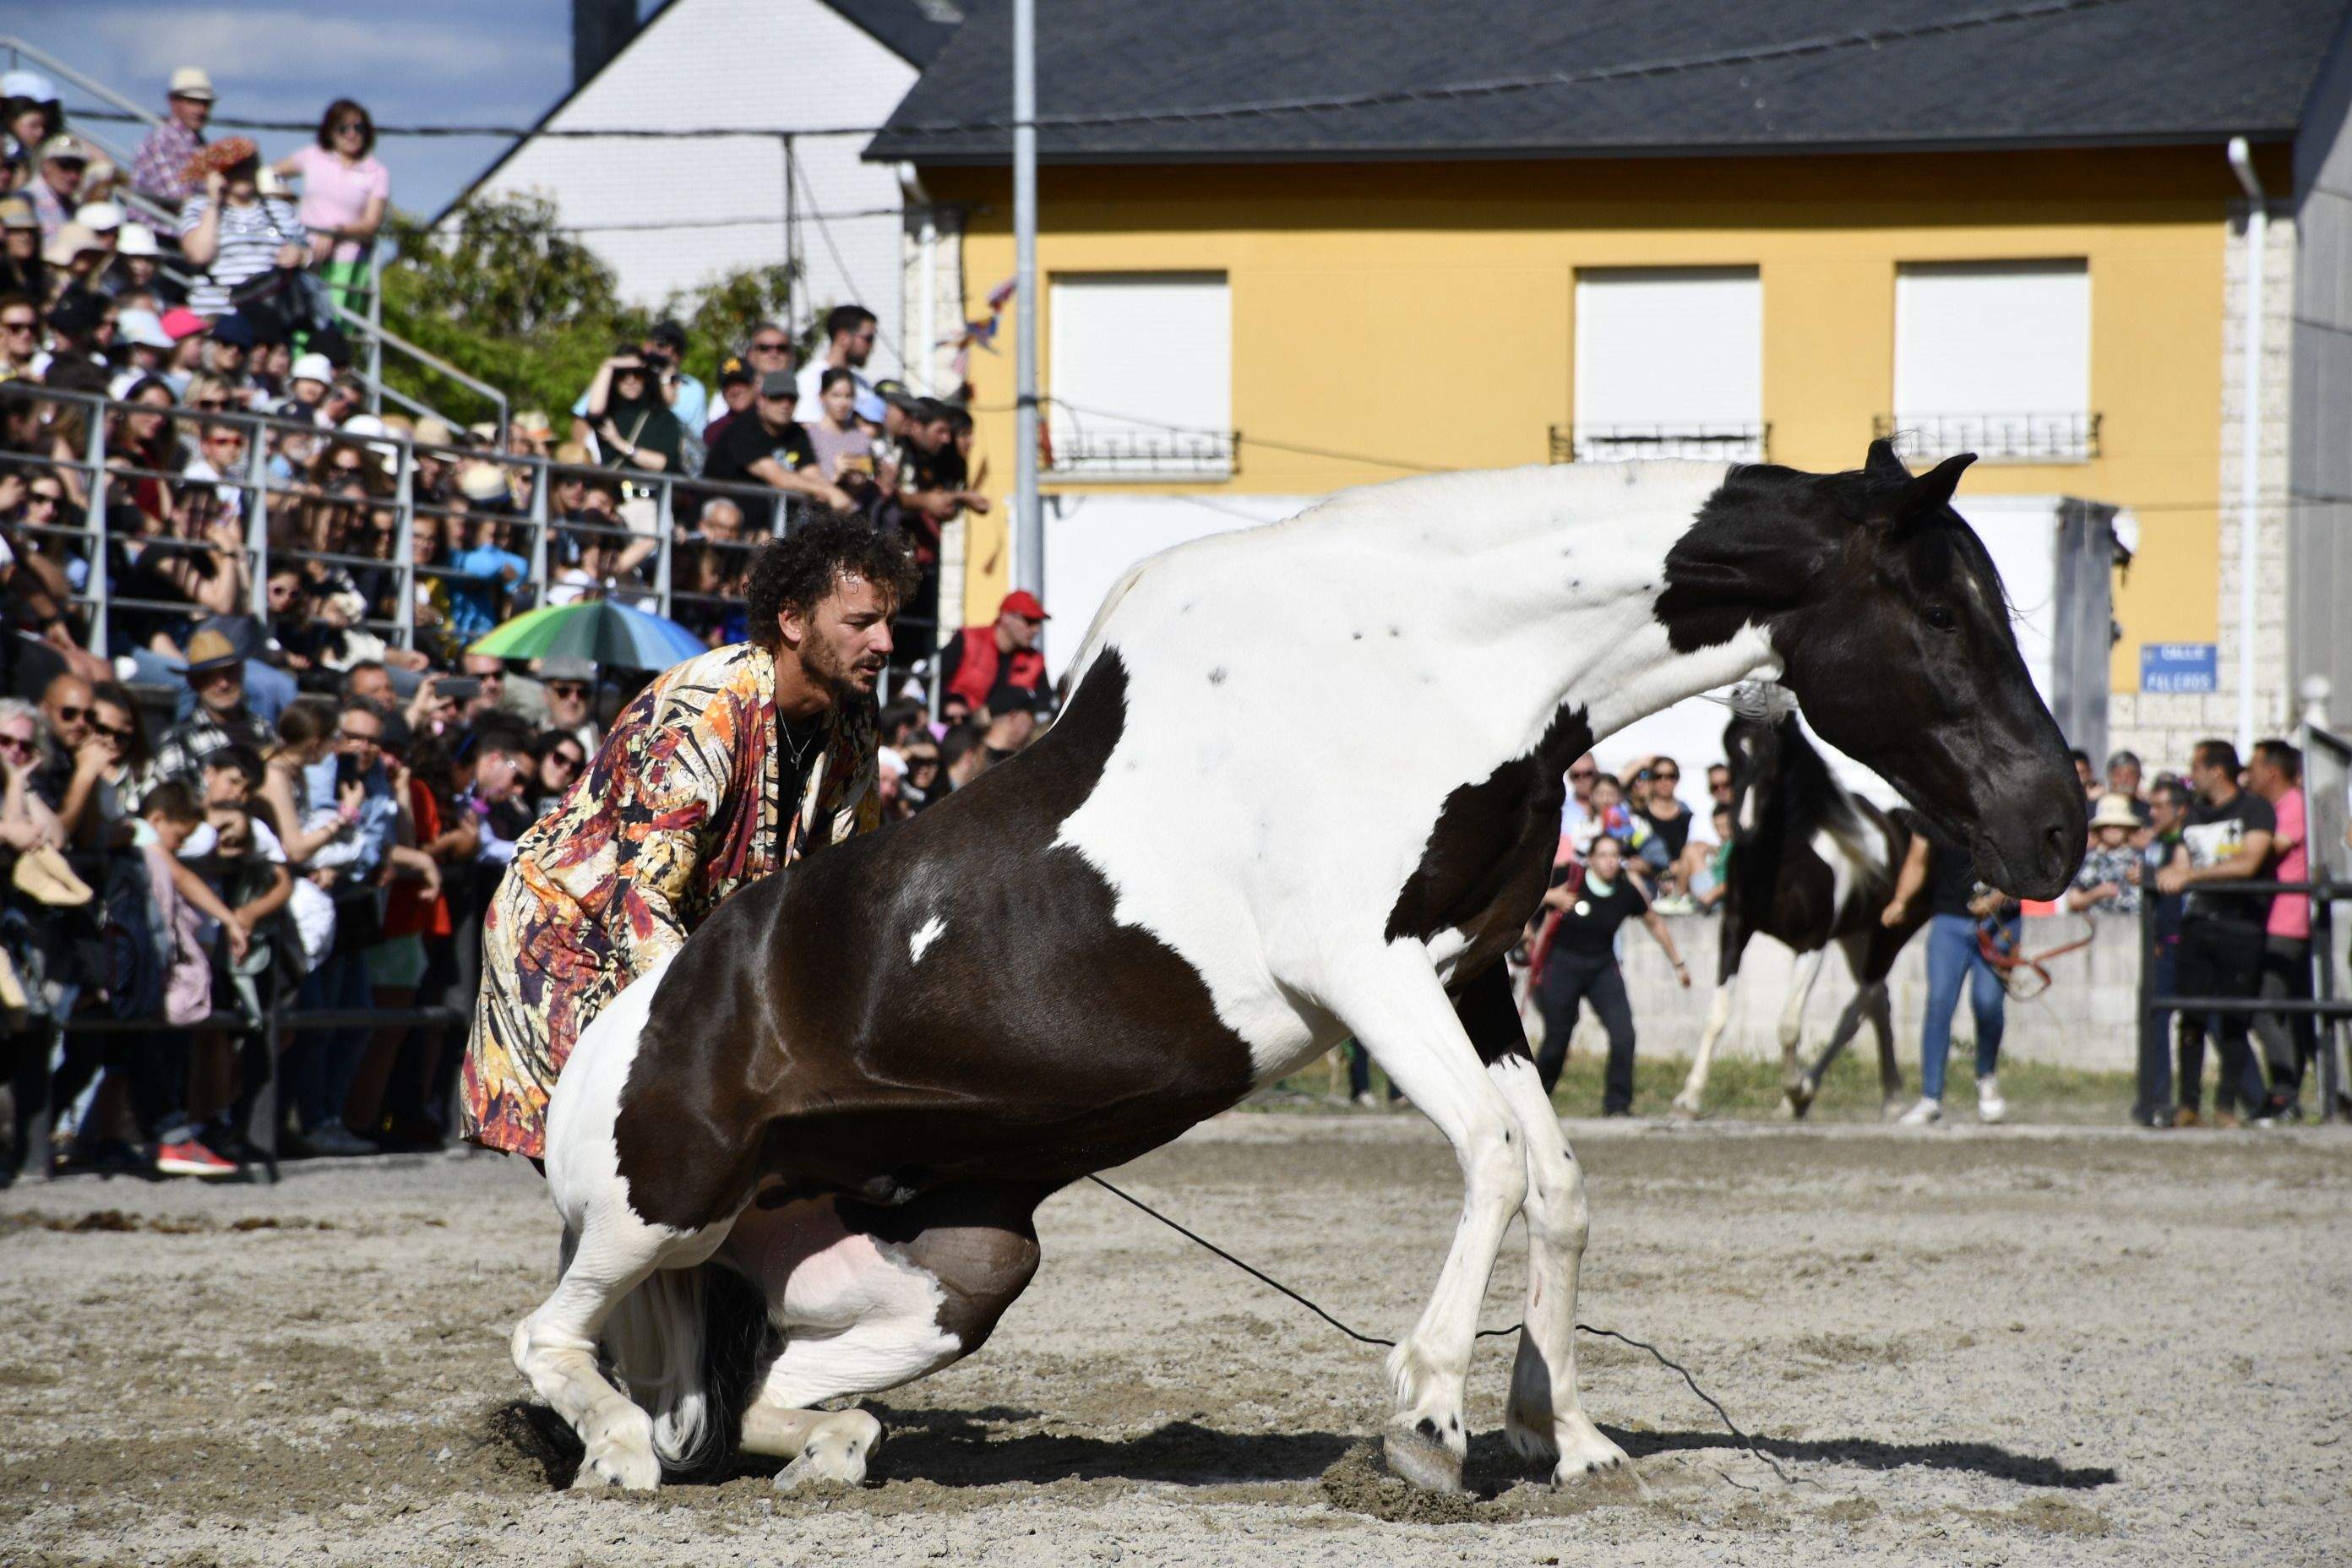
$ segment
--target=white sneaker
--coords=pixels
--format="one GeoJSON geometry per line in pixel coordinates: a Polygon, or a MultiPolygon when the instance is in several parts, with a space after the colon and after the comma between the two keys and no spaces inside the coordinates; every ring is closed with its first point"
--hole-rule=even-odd
{"type": "Polygon", "coordinates": [[[1937,1100],[1924,1097],[1899,1118],[1896,1124],[1900,1126],[1931,1126],[1939,1122],[1941,1116],[1940,1103],[1937,1100]]]}
{"type": "Polygon", "coordinates": [[[2000,1092],[1997,1076],[1988,1076],[1979,1081],[1979,1121],[1984,1124],[1997,1124],[2005,1121],[2008,1108],[2000,1092]]]}
{"type": "Polygon", "coordinates": [[[1371,1090],[1368,1089],[1358,1093],[1353,1098],[1353,1104],[1359,1108],[1369,1110],[1379,1109],[1379,1101],[1371,1090]]]}

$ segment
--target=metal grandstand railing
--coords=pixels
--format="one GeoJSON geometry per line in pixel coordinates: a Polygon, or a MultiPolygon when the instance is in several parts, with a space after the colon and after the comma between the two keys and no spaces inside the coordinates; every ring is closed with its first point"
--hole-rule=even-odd
{"type": "Polygon", "coordinates": [[[2021,462],[2082,462],[2099,457],[2102,416],[2095,412],[2011,414],[1880,415],[1874,418],[1874,437],[1892,440],[1898,455],[1909,459],[1940,458],[1969,451],[1986,460],[2021,462]]]}
{"type": "MultiPolygon", "coordinates": [[[[424,447],[403,437],[358,437],[275,416],[184,411],[11,382],[0,384],[0,416],[30,403],[65,408],[68,416],[47,433],[70,450],[0,452],[0,463],[58,475],[69,503],[56,524],[8,523],[25,551],[47,556],[67,583],[80,639],[93,653],[129,653],[114,624],[123,616],[193,618],[240,609],[268,620],[268,583],[273,569],[292,563],[349,609],[348,623],[404,648],[435,639],[447,652],[536,605],[605,596],[706,631],[722,627],[740,603],[740,576],[752,542],[788,531],[803,514],[802,502],[772,487],[569,465],[475,447],[424,447]],[[126,596],[114,587],[130,553],[186,563],[214,602],[126,596]],[[182,426],[242,437],[242,463],[193,479],[173,458],[182,426]],[[509,480],[505,498],[422,500],[438,469],[467,461],[494,465],[509,480]],[[724,534],[686,531],[719,499],[733,503],[738,519],[724,534]],[[270,458],[313,447],[295,475],[273,474],[270,458]],[[178,531],[158,527],[151,509],[159,494],[176,521],[178,531]],[[601,507],[593,493],[617,488],[620,500],[601,507]]],[[[898,621],[911,662],[937,646],[935,623],[904,616],[898,621]]]]}
{"type": "Polygon", "coordinates": [[[1648,458],[1706,459],[1757,462],[1765,460],[1769,450],[1770,424],[1691,422],[1647,425],[1558,426],[1549,426],[1549,460],[1556,464],[1578,461],[1616,461],[1648,458]]]}

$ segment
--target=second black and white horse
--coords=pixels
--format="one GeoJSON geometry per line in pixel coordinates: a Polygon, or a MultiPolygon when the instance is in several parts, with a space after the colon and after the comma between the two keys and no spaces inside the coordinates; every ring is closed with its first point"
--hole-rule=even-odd
{"type": "Polygon", "coordinates": [[[1458,1486],[1472,1340],[1498,1247],[1514,1215],[1528,1224],[1528,1291],[1506,1422],[1512,1447],[1563,1481],[1625,1459],[1580,1407],[1573,1322],[1589,1216],[1584,1182],[1528,1053],[1503,963],[1547,888],[1570,759],[1643,714],[1762,671],[1778,671],[1822,734],[1880,772],[1972,848],[1988,879],[2042,897],[2064,887],[2084,844],[2086,808],[2060,735],[2020,658],[1991,559],[1949,503],[1965,460],[1913,478],[1883,443],[1856,472],[1675,462],[1427,476],[1344,494],[1284,523],[1204,539],[1145,562],[1117,586],[1079,653],[1063,716],[1037,743],[915,818],[823,851],[725,901],[676,954],[623,992],[583,1036],[551,1102],[546,1177],[565,1232],[561,1282],[513,1333],[515,1364],[584,1441],[582,1483],[638,1488],[737,1448],[789,1459],[779,1484],[862,1478],[879,1424],[820,1404],[896,1386],[979,1347],[1038,1267],[1034,1210],[1059,1187],[1150,1151],[1353,1036],[1452,1143],[1466,1184],[1456,1231],[1427,1306],[1389,1359],[1391,1463],[1421,1486],[1458,1486]]]}
{"type": "Polygon", "coordinates": [[[1927,901],[1916,898],[1894,927],[1881,920],[1916,829],[1905,812],[1888,813],[1847,790],[1805,736],[1787,691],[1766,685],[1742,688],[1733,701],[1747,711],[1727,725],[1724,746],[1734,785],[1734,830],[1722,907],[1717,986],[1697,1054],[1674,1110],[1685,1118],[1700,1115],[1714,1052],[1730,1020],[1744,951],[1758,933],[1777,940],[1796,952],[1795,964],[1778,1028],[1787,1110],[1801,1118],[1811,1105],[1822,1076],[1867,1018],[1878,1046],[1883,1102],[1889,1115],[1901,1109],[1902,1074],[1895,1054],[1886,977],[1902,948],[1927,921],[1927,901]],[[1809,1069],[1799,1068],[1802,1018],[1812,989],[1832,944],[1842,952],[1859,989],[1838,1020],[1828,1046],[1809,1069]]]}

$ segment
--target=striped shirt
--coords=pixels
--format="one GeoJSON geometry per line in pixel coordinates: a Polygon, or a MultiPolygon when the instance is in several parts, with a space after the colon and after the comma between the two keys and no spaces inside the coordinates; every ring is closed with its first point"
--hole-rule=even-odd
{"type": "MultiPolygon", "coordinates": [[[[200,316],[214,317],[226,314],[234,308],[228,295],[238,286],[274,268],[277,250],[285,244],[302,245],[304,232],[290,205],[279,198],[257,197],[247,205],[224,205],[218,229],[218,250],[207,272],[196,280],[191,290],[190,308],[200,316]]],[[[210,195],[200,194],[190,198],[181,213],[177,231],[183,240],[199,226],[213,204],[210,195]]]]}

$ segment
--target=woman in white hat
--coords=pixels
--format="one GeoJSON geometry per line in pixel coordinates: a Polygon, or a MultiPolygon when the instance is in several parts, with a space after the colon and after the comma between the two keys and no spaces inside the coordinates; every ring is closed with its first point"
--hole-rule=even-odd
{"type": "Polygon", "coordinates": [[[2142,826],[2132,808],[2131,798],[2120,793],[2103,794],[2089,825],[2091,837],[2088,851],[2063,901],[2068,911],[2137,916],[2140,906],[2140,856],[2130,841],[2142,826]]]}

